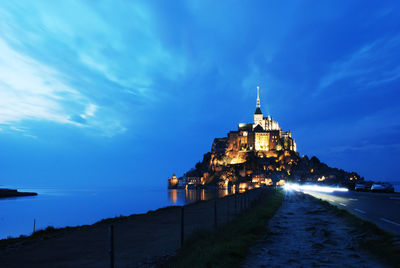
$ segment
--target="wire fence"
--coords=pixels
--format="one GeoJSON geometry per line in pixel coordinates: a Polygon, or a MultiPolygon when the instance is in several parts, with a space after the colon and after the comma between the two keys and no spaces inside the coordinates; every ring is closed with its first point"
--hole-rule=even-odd
{"type": "Polygon", "coordinates": [[[244,192],[228,195],[222,198],[217,198],[205,201],[201,201],[179,207],[174,207],[169,210],[161,211],[154,213],[154,217],[148,227],[147,232],[151,232],[147,241],[143,241],[143,239],[138,237],[137,242],[142,241],[142,249],[144,254],[147,248],[153,246],[153,252],[148,252],[148,260],[135,260],[131,246],[131,255],[126,249],[127,245],[134,243],[132,235],[124,233],[118,226],[109,225],[109,267],[123,267],[128,265],[137,267],[149,265],[156,260],[165,257],[173,255],[184,243],[187,238],[195,231],[200,230],[217,230],[233,220],[255,204],[268,190],[261,188],[258,188],[244,192]],[[154,221],[158,222],[157,229],[151,229],[154,221]],[[128,260],[129,256],[132,259],[128,260]]]}

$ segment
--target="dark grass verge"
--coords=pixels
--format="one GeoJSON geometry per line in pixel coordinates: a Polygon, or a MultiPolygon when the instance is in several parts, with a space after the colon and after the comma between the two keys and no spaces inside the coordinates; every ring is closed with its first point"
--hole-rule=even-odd
{"type": "Polygon", "coordinates": [[[360,248],[369,252],[376,256],[387,264],[394,267],[400,267],[400,236],[386,231],[382,229],[375,224],[369,221],[360,218],[346,210],[333,205],[326,201],[310,196],[321,203],[325,207],[334,211],[336,215],[346,220],[349,225],[357,229],[357,233],[355,236],[357,242],[360,248]]]}
{"type": "Polygon", "coordinates": [[[240,267],[248,252],[248,249],[253,245],[267,233],[267,221],[274,215],[281,205],[283,196],[282,191],[269,190],[256,205],[244,213],[228,224],[220,228],[216,231],[195,231],[185,242],[182,248],[178,250],[177,254],[166,263],[158,265],[160,267],[240,267]]]}

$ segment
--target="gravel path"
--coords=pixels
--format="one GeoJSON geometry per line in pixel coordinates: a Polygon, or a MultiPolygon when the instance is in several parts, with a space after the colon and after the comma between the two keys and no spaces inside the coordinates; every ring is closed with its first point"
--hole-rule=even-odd
{"type": "Polygon", "coordinates": [[[244,267],[350,267],[385,267],[374,257],[369,254],[358,249],[354,238],[362,234],[357,230],[347,225],[342,218],[335,216],[333,211],[326,208],[311,198],[301,193],[294,192],[286,194],[282,207],[270,221],[269,226],[270,233],[254,247],[250,251],[250,253],[245,262],[244,267]]]}

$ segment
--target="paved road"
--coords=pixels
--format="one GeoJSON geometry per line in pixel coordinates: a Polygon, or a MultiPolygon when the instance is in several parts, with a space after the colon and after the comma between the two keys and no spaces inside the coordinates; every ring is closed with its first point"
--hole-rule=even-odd
{"type": "Polygon", "coordinates": [[[326,201],[340,208],[345,209],[354,214],[362,218],[375,223],[382,228],[388,231],[395,233],[400,234],[400,194],[396,193],[392,194],[384,193],[356,192],[351,191],[345,192],[322,193],[318,192],[304,191],[306,193],[326,201]]]}

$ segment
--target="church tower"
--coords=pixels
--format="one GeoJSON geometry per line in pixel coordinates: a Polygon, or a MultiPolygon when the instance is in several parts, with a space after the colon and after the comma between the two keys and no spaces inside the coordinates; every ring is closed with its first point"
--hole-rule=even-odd
{"type": "Polygon", "coordinates": [[[257,88],[257,100],[256,109],[254,115],[254,128],[258,125],[259,125],[264,128],[262,124],[263,122],[263,116],[262,112],[260,108],[259,88],[259,86],[258,85],[257,88]]]}

